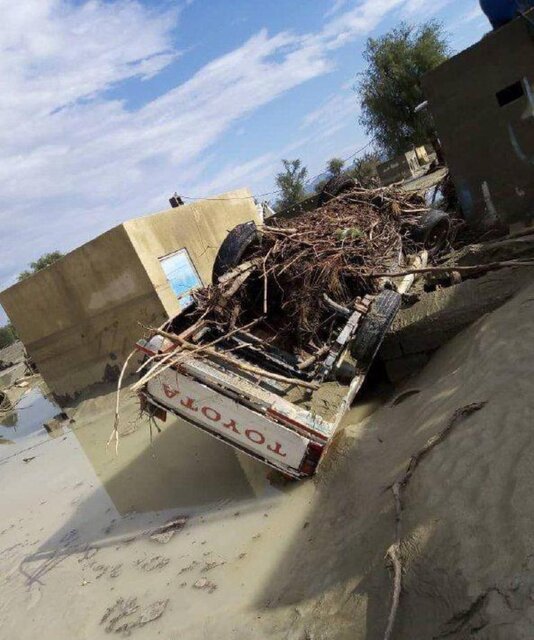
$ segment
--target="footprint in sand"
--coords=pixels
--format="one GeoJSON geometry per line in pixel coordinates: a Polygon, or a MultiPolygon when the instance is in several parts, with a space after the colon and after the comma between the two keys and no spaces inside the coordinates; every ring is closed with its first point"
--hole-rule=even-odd
{"type": "Polygon", "coordinates": [[[217,585],[205,578],[201,578],[195,582],[191,587],[198,590],[204,590],[211,594],[217,589],[217,585]]]}
{"type": "Polygon", "coordinates": [[[133,597],[128,599],[119,598],[114,605],[108,608],[101,619],[100,623],[106,625],[105,630],[109,633],[116,633],[129,635],[133,629],[141,627],[161,617],[165,611],[169,601],[167,600],[156,601],[148,605],[143,607],[138,603],[137,598],[133,597]]]}
{"type": "Polygon", "coordinates": [[[160,570],[166,566],[170,561],[170,559],[166,557],[157,555],[150,558],[146,558],[141,560],[138,560],[134,563],[138,566],[144,571],[148,572],[156,570],[160,570]]]}

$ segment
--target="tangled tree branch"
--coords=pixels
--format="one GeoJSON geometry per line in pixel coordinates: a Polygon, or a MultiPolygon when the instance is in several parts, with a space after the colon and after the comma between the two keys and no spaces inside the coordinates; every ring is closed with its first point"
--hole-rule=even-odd
{"type": "Polygon", "coordinates": [[[395,510],[395,541],[388,550],[386,557],[393,565],[393,591],[387,627],[384,636],[384,640],[390,640],[398,611],[402,586],[402,580],[401,531],[403,503],[402,498],[402,493],[406,488],[416,469],[424,457],[436,446],[441,443],[460,421],[483,408],[487,402],[484,401],[470,404],[456,410],[443,430],[430,438],[418,452],[412,456],[405,472],[390,488],[393,494],[395,510]]]}

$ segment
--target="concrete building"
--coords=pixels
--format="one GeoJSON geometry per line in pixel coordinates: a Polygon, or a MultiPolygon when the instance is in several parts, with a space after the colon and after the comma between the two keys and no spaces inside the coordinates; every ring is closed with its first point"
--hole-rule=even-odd
{"type": "Polygon", "coordinates": [[[228,231],[238,223],[260,219],[249,190],[243,189],[219,196],[213,200],[205,200],[152,215],[130,220],[113,228],[70,253],[49,267],[14,285],[0,293],[0,301],[26,348],[47,383],[58,399],[67,400],[94,383],[115,379],[124,361],[143,331],[139,324],[157,325],[180,310],[179,296],[186,294],[191,287],[209,283],[216,253],[228,231]]]}
{"type": "Polygon", "coordinates": [[[501,221],[507,224],[531,220],[534,214],[534,48],[534,10],[489,34],[477,44],[455,56],[424,77],[423,86],[442,146],[446,162],[450,170],[465,217],[472,224],[501,221]]]}
{"type": "Polygon", "coordinates": [[[382,185],[386,186],[412,178],[421,172],[422,167],[430,162],[426,148],[422,146],[379,164],[377,167],[378,176],[382,185]]]}

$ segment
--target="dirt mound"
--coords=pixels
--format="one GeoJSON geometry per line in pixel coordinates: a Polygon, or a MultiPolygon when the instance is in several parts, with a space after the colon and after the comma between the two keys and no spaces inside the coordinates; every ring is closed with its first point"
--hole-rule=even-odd
{"type": "Polygon", "coordinates": [[[531,638],[534,621],[534,545],[532,537],[534,468],[531,462],[534,452],[534,385],[531,370],[534,353],[534,286],[528,287],[501,308],[482,318],[435,354],[425,370],[384,407],[363,423],[348,427],[317,478],[318,489],[305,531],[291,541],[271,580],[261,599],[283,611],[298,610],[291,637],[379,640],[384,637],[391,600],[392,577],[384,558],[395,537],[395,512],[390,487],[404,472],[412,456],[443,429],[458,409],[475,402],[486,403],[482,409],[466,417],[421,461],[403,495],[401,558],[404,564],[403,587],[393,638],[409,640],[416,638],[460,638],[508,639],[531,638]]]}

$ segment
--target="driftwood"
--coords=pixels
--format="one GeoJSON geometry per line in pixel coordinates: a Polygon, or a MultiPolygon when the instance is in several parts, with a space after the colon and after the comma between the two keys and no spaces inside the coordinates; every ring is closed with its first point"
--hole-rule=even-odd
{"type": "Polygon", "coordinates": [[[387,627],[384,636],[384,640],[391,640],[394,626],[399,607],[402,588],[402,573],[403,569],[401,552],[402,536],[402,514],[403,508],[402,493],[406,488],[416,469],[425,456],[436,446],[441,443],[459,422],[465,418],[480,410],[486,405],[485,401],[467,405],[455,411],[443,430],[430,438],[424,446],[415,454],[411,458],[405,472],[390,488],[393,494],[395,511],[395,541],[388,550],[386,557],[393,564],[393,591],[387,627]]]}
{"type": "Polygon", "coordinates": [[[446,274],[451,273],[470,273],[483,272],[510,267],[534,267],[534,261],[526,261],[511,260],[470,266],[432,267],[409,269],[401,272],[387,273],[380,273],[372,272],[368,274],[368,277],[375,278],[387,277],[392,278],[402,277],[413,274],[438,273],[446,274]]]}
{"type": "Polygon", "coordinates": [[[301,353],[312,342],[320,346],[328,343],[341,328],[344,319],[332,313],[332,302],[337,308],[350,307],[355,299],[378,292],[380,283],[366,274],[387,269],[398,260],[400,247],[404,244],[409,252],[417,252],[421,247],[411,240],[409,229],[428,208],[422,196],[408,193],[396,187],[384,187],[368,190],[357,187],[347,193],[341,194],[316,210],[301,213],[298,227],[290,226],[285,218],[276,219],[258,228],[260,242],[249,246],[247,262],[221,278],[217,284],[192,292],[196,305],[190,316],[207,312],[207,318],[223,329],[229,329],[255,317],[264,316],[261,331],[275,337],[275,345],[294,355],[301,353]]]}
{"type": "Polygon", "coordinates": [[[480,265],[511,260],[534,260],[534,236],[532,230],[527,231],[523,230],[509,236],[497,238],[491,238],[486,241],[481,240],[456,249],[449,254],[442,257],[439,266],[443,267],[480,265]]]}
{"type": "MultiPolygon", "coordinates": [[[[136,391],[150,379],[156,376],[172,364],[172,360],[176,355],[176,344],[173,349],[167,353],[161,354],[156,354],[151,357],[137,369],[137,373],[141,373],[142,369],[146,369],[149,363],[156,361],[155,365],[151,366],[150,370],[146,373],[133,385],[132,390],[136,391]]],[[[204,316],[201,316],[197,321],[182,332],[177,337],[182,340],[186,340],[200,330],[205,326],[204,316]]],[[[152,330],[140,323],[139,324],[142,328],[152,333],[156,333],[164,329],[168,322],[164,322],[157,330],[152,330]]]]}
{"type": "Polygon", "coordinates": [[[219,306],[224,306],[233,296],[252,274],[254,267],[252,266],[235,277],[233,281],[231,286],[226,290],[226,289],[221,292],[221,299],[219,302],[219,306]]]}
{"type": "Polygon", "coordinates": [[[388,640],[392,637],[393,629],[400,601],[400,597],[402,588],[402,565],[400,557],[400,550],[398,544],[393,544],[388,550],[386,558],[392,563],[394,573],[392,602],[389,615],[388,616],[388,624],[384,636],[384,640],[388,640]]]}
{"type": "Polygon", "coordinates": [[[146,384],[150,380],[160,374],[169,367],[178,365],[187,359],[190,359],[203,352],[207,349],[230,337],[236,333],[251,327],[259,321],[255,320],[245,327],[237,328],[205,345],[196,345],[189,342],[183,337],[191,334],[191,328],[179,334],[172,334],[163,330],[162,328],[152,329],[144,326],[146,330],[164,337],[168,336],[172,336],[171,341],[174,345],[174,349],[168,353],[160,356],[161,360],[153,367],[139,380],[133,385],[132,390],[136,391],[146,384]]]}
{"type": "Polygon", "coordinates": [[[229,272],[219,277],[218,282],[223,285],[245,272],[253,269],[261,263],[261,259],[254,259],[241,264],[229,272]]]}
{"type": "Polygon", "coordinates": [[[301,371],[304,371],[312,367],[317,361],[328,353],[331,348],[327,345],[320,348],[316,353],[300,363],[297,368],[301,371]]]}
{"type": "Polygon", "coordinates": [[[115,453],[118,454],[119,438],[119,434],[118,430],[120,419],[119,409],[120,407],[120,393],[123,379],[129,363],[132,358],[139,352],[135,348],[128,356],[124,363],[120,373],[119,378],[117,383],[116,398],[114,425],[106,446],[107,448],[114,439],[115,441],[115,453]]]}
{"type": "Polygon", "coordinates": [[[525,236],[534,235],[534,226],[529,226],[524,228],[508,234],[506,237],[508,239],[512,239],[521,237],[525,236]]]}

